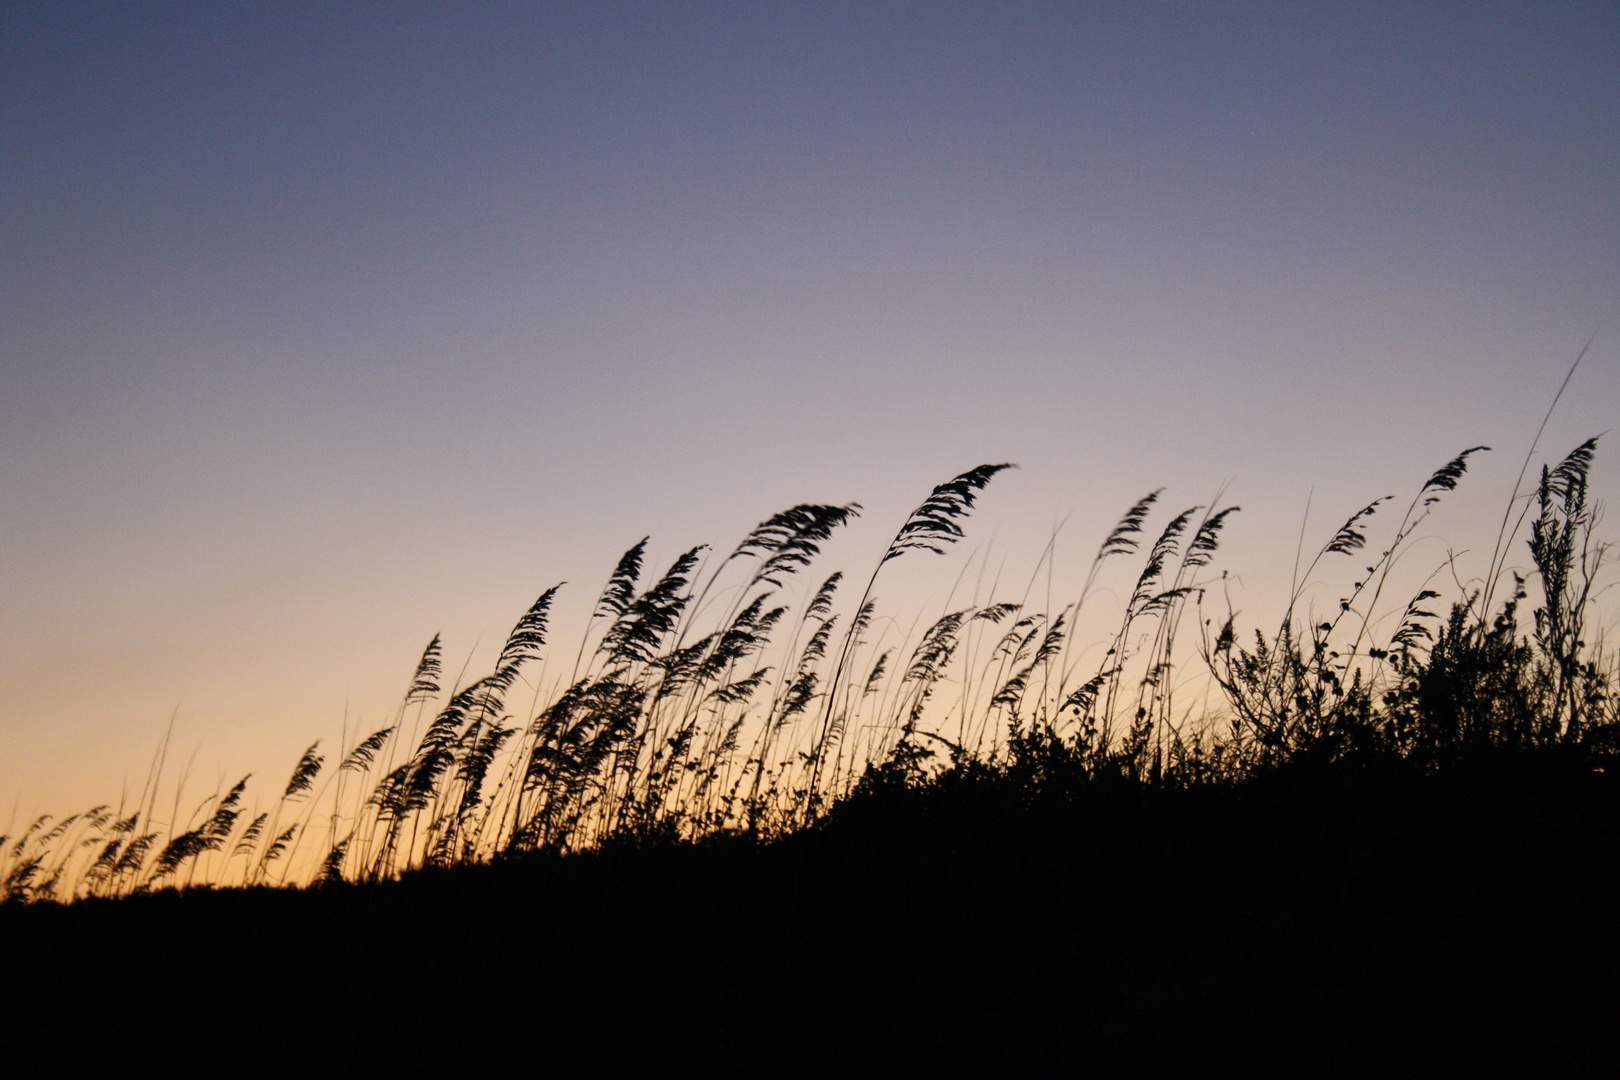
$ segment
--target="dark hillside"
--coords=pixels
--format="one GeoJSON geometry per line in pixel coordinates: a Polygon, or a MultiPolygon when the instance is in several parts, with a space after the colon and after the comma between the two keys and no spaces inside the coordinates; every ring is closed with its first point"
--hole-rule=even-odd
{"type": "Polygon", "coordinates": [[[54,1059],[282,1059],[290,1069],[383,1063],[453,1066],[515,1054],[541,1076],[579,1062],[607,1074],[667,1066],[679,1072],[897,1071],[919,1067],[997,1075],[1116,1074],[1218,1062],[1266,1072],[1437,1071],[1460,1064],[1521,1075],[1604,1075],[1620,1046],[1620,783],[1614,775],[1550,756],[1521,755],[1426,776],[1408,768],[1289,767],[1237,784],[1176,790],[1123,781],[1030,784],[1007,771],[961,767],[932,780],[869,782],[814,828],[769,845],[737,837],[413,873],[400,882],[293,890],[168,891],[113,901],[7,906],[0,913],[0,944],[12,972],[7,1041],[54,1059]]]}

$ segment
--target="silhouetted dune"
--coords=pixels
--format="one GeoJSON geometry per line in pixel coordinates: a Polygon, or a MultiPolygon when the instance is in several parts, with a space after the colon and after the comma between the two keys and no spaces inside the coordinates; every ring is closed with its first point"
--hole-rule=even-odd
{"type": "Polygon", "coordinates": [[[817,827],[768,845],[738,837],[418,872],[398,882],[291,890],[201,890],[0,910],[0,934],[23,998],[8,1011],[13,1030],[32,1043],[115,1055],[132,1044],[299,1062],[469,1063],[515,1054],[538,1071],[585,1062],[610,1073],[663,1067],[697,1072],[902,1071],[922,1067],[989,1075],[1113,1075],[1217,1063],[1266,1072],[1450,1071],[1459,1065],[1525,1075],[1606,1074],[1620,1021],[1620,787],[1614,776],[1551,756],[1519,755],[1427,776],[1410,769],[1290,768],[1237,785],[1178,791],[1092,782],[1044,793],[1005,777],[946,778],[863,793],[837,808],[817,827]],[[83,1001],[99,1001],[117,1023],[85,1023],[83,1001]]]}

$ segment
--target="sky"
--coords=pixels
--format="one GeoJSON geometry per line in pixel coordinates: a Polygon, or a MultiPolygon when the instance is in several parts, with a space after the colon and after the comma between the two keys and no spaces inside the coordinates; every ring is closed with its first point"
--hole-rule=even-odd
{"type": "MultiPolygon", "coordinates": [[[[1165,504],[1239,503],[1220,557],[1243,613],[1273,623],[1302,534],[1317,545],[1371,497],[1408,492],[1462,448],[1492,445],[1420,537],[1425,574],[1461,551],[1464,583],[1491,540],[1543,416],[1574,358],[1591,345],[1544,433],[1532,469],[1620,420],[1620,8],[1613,4],[326,4],[18,3],[0,7],[0,813],[68,812],[137,787],[166,728],[203,777],[285,774],[310,740],[381,726],[429,637],[443,631],[452,665],[487,657],[535,594],[561,580],[557,640],[568,641],[620,552],[648,533],[655,565],[698,542],[728,547],[765,516],[799,502],[863,503],[863,518],[829,549],[827,568],[864,569],[929,487],[982,462],[1018,462],[984,494],[960,553],[884,585],[894,604],[940,605],[967,559],[978,581],[1026,576],[1061,520],[1053,564],[1080,574],[1112,521],[1143,492],[1165,485],[1165,504]]],[[[1612,433],[1600,443],[1593,492],[1613,504],[1620,473],[1612,433]]]]}

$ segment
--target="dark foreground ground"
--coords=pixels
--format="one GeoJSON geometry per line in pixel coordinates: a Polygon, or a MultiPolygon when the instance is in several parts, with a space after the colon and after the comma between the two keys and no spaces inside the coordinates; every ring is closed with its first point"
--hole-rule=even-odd
{"type": "Polygon", "coordinates": [[[1613,1076],[1620,1044],[1620,777],[1520,760],[1429,777],[1298,770],[1241,787],[1176,792],[1093,784],[1035,798],[993,781],[875,795],[843,805],[823,828],[766,848],[738,841],[425,873],[391,886],[153,895],[126,901],[0,908],[0,954],[7,970],[3,1027],[9,1060],[227,1070],[262,1060],[291,1074],[403,1067],[407,1073],[492,1068],[524,1075],[880,1074],[1119,1075],[1214,1070],[1263,1074],[1613,1076]]]}

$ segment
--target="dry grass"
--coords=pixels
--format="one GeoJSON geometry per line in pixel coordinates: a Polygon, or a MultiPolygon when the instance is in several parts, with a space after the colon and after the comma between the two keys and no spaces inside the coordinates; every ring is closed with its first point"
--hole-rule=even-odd
{"type": "MultiPolygon", "coordinates": [[[[0,843],[0,897],[19,901],[125,896],[163,888],[387,880],[421,868],[483,863],[523,851],[566,852],[737,835],[768,841],[818,822],[839,801],[881,785],[1062,764],[1070,783],[1106,779],[1165,788],[1237,782],[1289,762],[1392,759],[1433,769],[1475,754],[1560,748],[1599,766],[1620,751],[1615,660],[1585,622],[1610,548],[1596,539],[1586,485],[1597,442],[1589,439],[1518,495],[1535,571],[1493,607],[1496,583],[1448,601],[1430,588],[1392,606],[1385,598],[1393,564],[1420,521],[1464,479],[1474,447],[1449,460],[1421,485],[1386,540],[1367,548],[1387,500],[1354,512],[1313,558],[1271,635],[1213,615],[1214,559],[1234,506],[1188,507],[1149,532],[1160,492],[1134,503],[1100,544],[1079,596],[1052,610],[996,599],[954,608],[899,646],[874,641],[875,587],[888,563],[941,555],[959,541],[978,497],[1006,465],[983,465],[936,487],[904,522],[852,602],[842,572],[805,580],[826,541],[860,512],[860,506],[798,505],[763,522],[719,561],[696,547],[644,582],[645,539],[619,559],[576,643],[556,651],[549,620],[556,587],[544,591],[517,621],[489,674],[445,687],[440,639],[428,643],[391,722],[333,754],[311,744],[268,809],[248,805],[248,778],[186,810],[162,743],[136,806],[103,806],[57,821],[45,816],[0,843]],[[1140,555],[1118,626],[1101,657],[1070,640],[1104,567],[1140,555]],[[1335,614],[1301,624],[1302,579],[1362,560],[1335,614]],[[1179,668],[1197,662],[1222,693],[1214,709],[1179,703],[1179,668]],[[513,701],[517,688],[561,687],[526,707],[513,701]],[[158,806],[165,783],[175,790],[172,809],[158,806]]],[[[1498,549],[1518,541],[1506,518],[1498,549]]]]}

